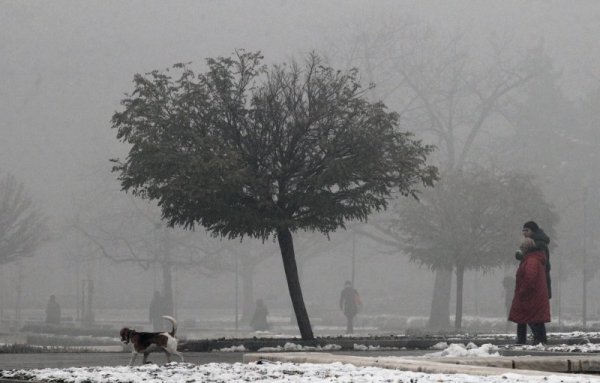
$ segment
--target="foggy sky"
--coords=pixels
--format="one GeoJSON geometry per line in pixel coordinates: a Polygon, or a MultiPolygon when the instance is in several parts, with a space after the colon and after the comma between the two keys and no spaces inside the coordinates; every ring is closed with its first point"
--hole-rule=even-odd
{"type": "Polygon", "coordinates": [[[133,74],[166,68],[177,62],[192,62],[201,67],[205,58],[230,54],[236,48],[263,51],[267,61],[279,61],[312,50],[322,51],[342,41],[356,29],[391,15],[403,16],[408,15],[443,30],[465,28],[477,37],[491,33],[504,34],[522,42],[544,40],[548,51],[556,61],[570,92],[581,91],[589,76],[599,69],[600,4],[593,1],[579,1],[574,4],[558,1],[207,1],[26,1],[0,1],[0,66],[2,75],[0,79],[0,168],[16,173],[53,216],[70,209],[72,194],[83,191],[91,174],[109,168],[108,158],[122,155],[110,125],[110,119],[124,93],[131,90],[133,74]]]}
{"type": "MultiPolygon", "coordinates": [[[[167,67],[179,62],[193,62],[198,71],[202,70],[205,57],[229,56],[236,48],[263,51],[266,62],[278,62],[315,50],[325,55],[343,47],[348,37],[383,20],[406,18],[432,26],[441,31],[466,30],[475,45],[491,34],[505,35],[522,46],[533,46],[541,40],[563,75],[561,80],[570,96],[575,97],[586,92],[590,78],[600,78],[600,2],[592,0],[571,2],[534,0],[442,1],[284,0],[140,1],[67,1],[63,0],[39,1],[0,0],[0,172],[12,172],[24,185],[56,227],[77,213],[75,202],[97,185],[111,182],[109,158],[123,156],[128,148],[117,143],[114,131],[110,130],[110,120],[124,94],[131,91],[133,75],[167,67]]],[[[45,255],[59,257],[67,245],[61,244],[45,248],[45,255]]],[[[58,282],[50,281],[49,285],[56,289],[58,282]]],[[[119,188],[116,182],[107,188],[119,188]]],[[[36,273],[46,267],[39,264],[36,273]]]]}

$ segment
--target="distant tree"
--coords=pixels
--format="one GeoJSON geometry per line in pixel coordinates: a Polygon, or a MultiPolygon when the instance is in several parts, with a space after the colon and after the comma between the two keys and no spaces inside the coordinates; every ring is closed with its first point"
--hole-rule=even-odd
{"type": "Polygon", "coordinates": [[[398,215],[397,230],[405,234],[402,241],[398,241],[398,246],[409,255],[411,260],[429,267],[434,270],[441,268],[455,270],[456,276],[456,293],[455,328],[460,329],[462,325],[463,284],[465,270],[481,270],[485,272],[497,267],[515,262],[514,252],[518,247],[519,229],[523,223],[534,217],[552,238],[558,218],[539,187],[534,182],[535,178],[531,175],[514,173],[500,174],[481,169],[456,172],[441,179],[435,189],[424,193],[421,203],[407,203],[398,215]]]}
{"type": "MultiPolygon", "coordinates": [[[[582,299],[582,320],[586,324],[587,308],[587,283],[594,278],[599,269],[600,249],[596,240],[600,235],[600,192],[600,173],[596,166],[589,166],[599,161],[600,137],[598,126],[600,122],[600,94],[597,90],[577,99],[570,99],[562,88],[562,72],[555,69],[551,59],[543,55],[545,63],[544,68],[522,91],[514,104],[503,113],[514,128],[514,134],[506,137],[501,142],[504,155],[497,158],[508,167],[518,167],[537,176],[544,188],[545,193],[554,203],[561,218],[561,224],[558,230],[560,244],[553,256],[553,279],[556,283],[556,299],[552,299],[553,312],[558,313],[560,322],[561,305],[565,300],[561,299],[561,281],[580,273],[583,292],[577,295],[582,299]]],[[[558,242],[552,240],[551,245],[558,242]]]]}
{"type": "Polygon", "coordinates": [[[396,204],[387,211],[371,219],[368,224],[355,228],[362,235],[369,237],[391,250],[407,254],[410,260],[433,270],[454,270],[456,275],[456,289],[455,328],[460,329],[462,325],[462,304],[464,273],[468,270],[479,270],[486,272],[498,267],[516,262],[514,256],[522,224],[534,216],[548,234],[554,239],[554,230],[559,219],[553,208],[546,200],[537,182],[537,178],[531,174],[514,172],[506,173],[479,168],[470,168],[466,170],[443,176],[434,189],[423,192],[418,202],[406,201],[396,204]]]}
{"type": "Polygon", "coordinates": [[[211,258],[213,262],[206,266],[221,272],[235,273],[240,278],[241,300],[241,315],[240,322],[249,324],[255,307],[256,301],[254,290],[256,272],[261,263],[271,258],[278,253],[278,248],[269,243],[265,243],[259,240],[254,240],[241,242],[232,240],[227,242],[221,253],[215,253],[211,258]],[[218,265],[218,269],[214,267],[218,265]]]}
{"type": "Polygon", "coordinates": [[[292,303],[302,339],[313,339],[313,334],[299,282],[292,235],[297,229],[327,233],[343,227],[346,220],[364,220],[373,211],[387,208],[387,199],[394,190],[406,196],[416,196],[419,184],[432,185],[436,177],[436,168],[426,165],[426,157],[433,149],[398,129],[398,114],[387,111],[383,103],[369,103],[364,96],[356,70],[344,72],[323,65],[317,55],[310,55],[303,68],[294,62],[268,68],[261,64],[261,54],[237,51],[233,58],[207,59],[208,72],[197,75],[184,65],[175,65],[182,73],[178,79],[157,71],[134,77],[135,91],[122,101],[123,111],[115,113],[112,120],[118,139],[132,145],[126,161],[115,160],[113,171],[117,172],[123,189],[141,197],[157,201],[168,224],[192,228],[199,224],[214,234],[231,238],[248,236],[264,239],[274,235],[278,240],[292,303]]]}
{"type": "Polygon", "coordinates": [[[576,139],[579,161],[574,161],[565,171],[575,168],[577,163],[581,164],[578,170],[583,171],[582,193],[582,206],[585,212],[579,222],[575,222],[573,227],[584,226],[581,256],[582,284],[582,320],[585,327],[587,325],[588,307],[587,302],[589,298],[587,284],[600,272],[600,228],[600,170],[595,166],[588,165],[598,163],[600,146],[600,133],[598,128],[600,124],[600,82],[596,76],[594,90],[587,94],[580,107],[582,123],[576,139]]]}
{"type": "Polygon", "coordinates": [[[228,241],[213,238],[205,232],[192,232],[178,228],[169,228],[161,219],[160,209],[154,204],[123,193],[113,187],[114,177],[110,174],[102,174],[95,184],[91,184],[81,198],[73,202],[78,208],[78,213],[69,227],[90,247],[89,260],[98,254],[114,263],[134,265],[145,271],[152,269],[159,271],[162,278],[162,287],[161,292],[165,300],[166,313],[174,313],[175,303],[173,289],[173,273],[177,270],[190,272],[211,278],[227,273],[238,273],[241,279],[242,321],[249,322],[256,299],[253,290],[255,269],[264,260],[274,255],[275,246],[268,247],[259,240],[250,242],[228,241]]]}
{"type": "MultiPolygon", "coordinates": [[[[194,235],[183,230],[168,227],[160,218],[160,212],[156,206],[150,203],[140,203],[133,197],[119,198],[111,194],[111,208],[104,206],[101,211],[94,211],[86,204],[80,209],[86,213],[76,216],[72,228],[90,244],[93,250],[92,255],[99,254],[115,263],[136,265],[144,270],[155,268],[159,270],[162,278],[162,295],[164,299],[164,314],[174,315],[173,273],[175,269],[190,270],[208,276],[212,276],[229,271],[222,261],[222,254],[229,252],[227,244],[212,239],[207,235],[194,235]]],[[[95,196],[94,201],[98,203],[99,196],[95,196]]]]}
{"type": "Polygon", "coordinates": [[[35,206],[32,199],[26,192],[23,184],[18,181],[12,174],[5,174],[0,179],[0,265],[12,262],[18,259],[25,257],[33,256],[36,251],[47,238],[47,232],[46,219],[39,209],[35,206]]]}
{"type": "MultiPolygon", "coordinates": [[[[380,77],[386,79],[376,95],[384,98],[388,105],[395,105],[402,117],[402,122],[426,139],[436,143],[437,149],[433,161],[438,161],[441,175],[445,180],[473,164],[494,163],[497,153],[497,138],[510,132],[508,124],[503,118],[502,112],[514,102],[513,97],[540,73],[542,46],[523,52],[518,52],[514,44],[500,38],[492,38],[480,47],[475,49],[465,33],[438,34],[433,27],[417,25],[402,20],[397,24],[382,23],[380,29],[374,27],[370,33],[357,36],[352,50],[352,59],[366,67],[372,81],[377,82],[380,77]]],[[[428,328],[442,329],[450,326],[450,301],[453,269],[438,267],[435,271],[435,279],[428,328]]],[[[432,216],[431,220],[436,220],[440,223],[448,217],[432,216]]]]}

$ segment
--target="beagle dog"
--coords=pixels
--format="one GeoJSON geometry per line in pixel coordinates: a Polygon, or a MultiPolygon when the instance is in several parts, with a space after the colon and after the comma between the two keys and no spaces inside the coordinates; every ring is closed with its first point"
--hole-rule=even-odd
{"type": "Polygon", "coordinates": [[[139,353],[143,353],[143,364],[149,363],[147,360],[149,353],[156,350],[156,348],[161,348],[165,353],[167,358],[167,362],[171,361],[171,354],[175,354],[180,358],[182,363],[184,360],[183,355],[177,351],[178,341],[175,335],[177,328],[177,321],[172,316],[161,316],[172,323],[172,332],[138,332],[132,329],[125,327],[120,330],[121,341],[126,344],[131,342],[133,346],[132,356],[130,362],[132,366],[136,358],[139,353]]]}

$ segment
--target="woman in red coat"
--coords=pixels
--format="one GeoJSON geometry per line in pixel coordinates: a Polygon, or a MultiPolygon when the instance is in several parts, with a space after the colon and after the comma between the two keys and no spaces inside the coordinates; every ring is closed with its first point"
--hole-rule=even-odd
{"type": "MultiPolygon", "coordinates": [[[[524,257],[516,273],[516,278],[515,291],[508,319],[518,324],[528,324],[532,331],[534,339],[534,344],[543,343],[547,343],[545,323],[550,322],[550,308],[546,278],[546,258],[545,253],[537,248],[534,241],[530,238],[523,238],[520,247],[524,257]]],[[[519,326],[519,330],[517,334],[517,343],[522,344],[526,344],[526,326],[519,326]]]]}

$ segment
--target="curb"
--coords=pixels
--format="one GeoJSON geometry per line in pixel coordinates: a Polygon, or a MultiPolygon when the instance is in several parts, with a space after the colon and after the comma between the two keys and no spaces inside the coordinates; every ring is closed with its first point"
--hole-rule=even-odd
{"type": "Polygon", "coordinates": [[[577,377],[597,379],[597,375],[586,375],[582,373],[600,371],[600,359],[589,357],[568,358],[560,357],[536,357],[464,358],[440,359],[431,360],[406,358],[364,357],[341,355],[335,355],[327,353],[299,353],[259,353],[245,354],[242,360],[246,363],[263,361],[297,363],[313,363],[318,364],[339,362],[362,367],[374,367],[435,374],[462,374],[486,376],[513,373],[524,375],[539,376],[556,375],[573,377],[573,373],[577,373],[577,377]]]}
{"type": "MultiPolygon", "coordinates": [[[[312,340],[303,340],[299,338],[230,338],[195,340],[185,340],[180,342],[179,347],[180,351],[197,352],[206,352],[243,345],[245,349],[251,352],[257,352],[260,348],[269,347],[282,347],[287,343],[291,343],[306,347],[322,347],[333,344],[341,346],[341,351],[354,350],[354,344],[403,349],[428,349],[440,342],[455,343],[473,343],[479,346],[488,343],[500,345],[514,344],[514,338],[469,338],[432,336],[424,337],[395,336],[387,337],[330,337],[316,338],[312,340]]],[[[547,345],[558,344],[584,344],[592,341],[585,338],[573,338],[568,340],[550,339],[547,345]]],[[[593,340],[600,343],[600,339],[593,340]]]]}

